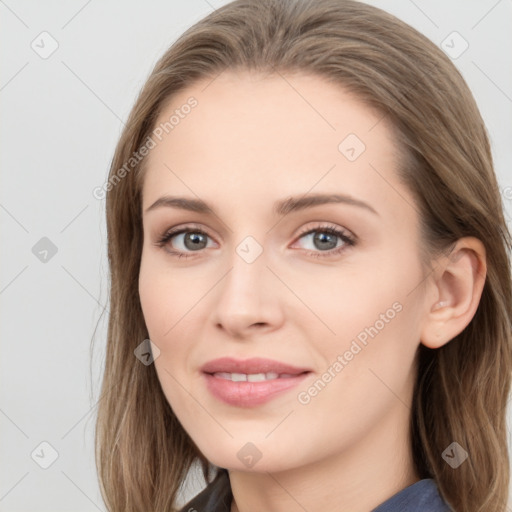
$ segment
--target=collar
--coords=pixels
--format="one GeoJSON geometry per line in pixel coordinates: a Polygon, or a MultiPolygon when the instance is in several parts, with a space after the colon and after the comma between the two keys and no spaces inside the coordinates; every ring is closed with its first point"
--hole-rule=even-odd
{"type": "MultiPolygon", "coordinates": [[[[370,512],[423,512],[427,510],[431,512],[453,512],[440,495],[434,479],[425,478],[405,488],[375,508],[370,512]]],[[[219,468],[214,480],[194,498],[183,507],[179,512],[187,512],[192,509],[204,512],[230,512],[233,495],[231,491],[228,470],[219,468]]]]}

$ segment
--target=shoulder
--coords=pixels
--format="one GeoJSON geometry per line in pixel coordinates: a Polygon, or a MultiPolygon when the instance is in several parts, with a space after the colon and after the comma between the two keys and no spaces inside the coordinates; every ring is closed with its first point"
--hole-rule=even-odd
{"type": "Polygon", "coordinates": [[[419,481],[399,492],[373,510],[372,512],[453,512],[449,506],[440,495],[436,482],[430,478],[419,480],[419,481]]]}

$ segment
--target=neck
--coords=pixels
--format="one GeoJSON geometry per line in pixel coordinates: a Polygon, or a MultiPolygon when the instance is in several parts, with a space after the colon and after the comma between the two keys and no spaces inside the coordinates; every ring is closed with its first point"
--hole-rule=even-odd
{"type": "Polygon", "coordinates": [[[396,409],[392,411],[377,425],[349,447],[341,452],[307,465],[276,472],[249,472],[230,470],[229,474],[233,498],[231,512],[259,512],[263,510],[271,512],[359,512],[369,512],[398,492],[419,480],[413,465],[409,426],[409,410],[397,399],[396,409]]]}

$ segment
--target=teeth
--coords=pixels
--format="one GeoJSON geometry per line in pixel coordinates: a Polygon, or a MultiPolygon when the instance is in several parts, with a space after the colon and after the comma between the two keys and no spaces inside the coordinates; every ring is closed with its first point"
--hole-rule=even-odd
{"type": "Polygon", "coordinates": [[[252,382],[258,382],[262,381],[267,380],[266,374],[264,373],[260,373],[258,374],[247,374],[247,381],[252,382]]]}
{"type": "Polygon", "coordinates": [[[231,375],[230,373],[222,372],[219,372],[212,374],[217,377],[229,380],[231,380],[231,375]]]}
{"type": "Polygon", "coordinates": [[[280,375],[274,372],[252,374],[236,373],[220,372],[216,372],[214,376],[225,379],[230,380],[234,382],[259,382],[267,380],[271,380],[276,379],[280,377],[293,377],[289,374],[284,374],[280,375]]]}
{"type": "Polygon", "coordinates": [[[267,380],[271,380],[279,378],[279,374],[272,372],[267,373],[249,374],[248,374],[246,379],[250,382],[257,382],[267,380]]]}

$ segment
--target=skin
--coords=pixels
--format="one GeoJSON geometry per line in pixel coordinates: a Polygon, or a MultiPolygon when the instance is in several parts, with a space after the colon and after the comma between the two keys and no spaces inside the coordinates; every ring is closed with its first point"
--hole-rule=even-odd
{"type": "Polygon", "coordinates": [[[419,479],[413,467],[409,434],[410,407],[416,374],[415,357],[420,343],[437,349],[463,330],[475,313],[485,280],[485,249],[473,238],[460,239],[450,256],[439,257],[428,270],[420,262],[421,238],[415,200],[396,176],[399,154],[387,121],[342,89],[312,75],[262,76],[251,73],[226,71],[214,80],[197,82],[171,99],[156,124],[163,122],[192,95],[199,103],[149,154],[143,188],[144,240],[139,283],[140,299],[150,338],[161,351],[154,364],[165,396],[188,434],[210,462],[228,469],[234,497],[232,512],[336,511],[367,512],[419,479]],[[245,408],[224,404],[207,391],[199,368],[206,362],[225,355],[239,358],[266,357],[313,370],[304,383],[260,406],[245,408]],[[308,390],[350,347],[353,340],[397,303],[402,308],[307,405],[299,402],[297,393],[308,390]],[[376,212],[351,204],[325,204],[279,216],[273,212],[274,201],[312,193],[344,194],[369,204],[376,212]],[[207,246],[197,251],[184,244],[184,235],[178,235],[161,248],[156,241],[171,228],[193,224],[209,234],[207,246]],[[300,232],[323,227],[326,223],[356,238],[356,243],[334,256],[333,252],[344,243],[334,235],[333,249],[326,248],[300,232]],[[145,211],[162,195],[184,196],[209,202],[216,214],[199,213],[164,206],[145,211]],[[367,146],[355,161],[349,161],[337,147],[352,132],[367,146]],[[252,236],[264,250],[254,262],[248,264],[235,250],[247,236],[252,236]],[[250,441],[262,455],[250,469],[236,455],[250,441]],[[188,259],[172,256],[171,249],[192,255],[188,259]]]}

